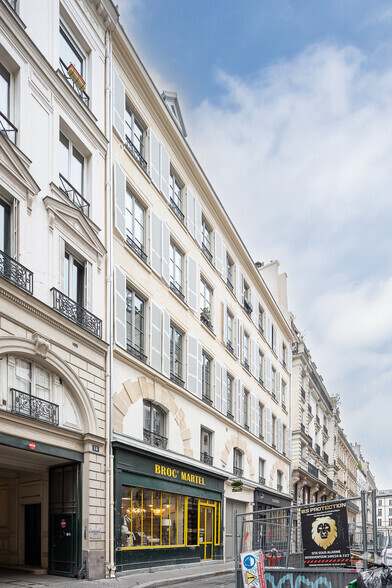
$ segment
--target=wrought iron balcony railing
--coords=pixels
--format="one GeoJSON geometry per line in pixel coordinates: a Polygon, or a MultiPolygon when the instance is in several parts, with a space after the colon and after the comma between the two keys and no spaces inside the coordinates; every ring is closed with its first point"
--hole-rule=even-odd
{"type": "Polygon", "coordinates": [[[232,283],[229,279],[228,277],[226,281],[228,287],[233,294],[234,292],[234,287],[232,283]]]}
{"type": "Polygon", "coordinates": [[[138,359],[145,363],[147,361],[147,357],[146,355],[142,353],[142,351],[133,346],[129,343],[127,343],[127,351],[132,355],[138,359]]]}
{"type": "Polygon", "coordinates": [[[182,387],[184,387],[185,383],[180,377],[172,372],[171,371],[170,378],[171,380],[178,385],[182,387]]]}
{"type": "Polygon", "coordinates": [[[264,477],[259,477],[259,484],[261,485],[265,485],[266,480],[265,479],[264,477]]]}
{"type": "Polygon", "coordinates": [[[235,476],[242,477],[243,475],[243,469],[236,466],[234,466],[233,469],[233,473],[235,476]]]}
{"type": "Polygon", "coordinates": [[[226,347],[231,354],[234,355],[234,349],[230,341],[227,341],[226,343],[226,347]]]}
{"type": "Polygon", "coordinates": [[[126,237],[126,244],[143,260],[146,264],[147,262],[147,254],[145,253],[144,248],[137,243],[128,235],[126,237]]]}
{"type": "Polygon", "coordinates": [[[170,207],[176,215],[182,224],[184,224],[184,214],[180,208],[171,197],[170,200],[170,204],[169,202],[170,207]]]}
{"type": "Polygon", "coordinates": [[[227,412],[227,416],[230,420],[234,420],[234,416],[231,411],[231,410],[228,409],[227,412]]]}
{"type": "Polygon", "coordinates": [[[170,288],[183,302],[185,299],[185,297],[183,293],[181,288],[180,288],[172,281],[170,281],[170,288]]]}
{"type": "Polygon", "coordinates": [[[318,468],[317,468],[310,463],[308,463],[308,472],[313,476],[317,478],[318,478],[319,474],[319,472],[318,468]]]}
{"type": "Polygon", "coordinates": [[[246,296],[244,296],[244,306],[243,306],[246,313],[249,315],[252,313],[253,309],[253,307],[249,300],[248,300],[246,296]]]}
{"type": "Polygon", "coordinates": [[[143,429],[143,436],[144,442],[156,447],[159,447],[165,449],[167,448],[167,444],[168,440],[167,438],[147,429],[143,429]]]}
{"type": "Polygon", "coordinates": [[[202,400],[207,404],[210,406],[212,406],[213,402],[209,394],[202,393],[202,400]]]}
{"type": "Polygon", "coordinates": [[[204,254],[211,263],[212,263],[213,257],[211,252],[207,246],[206,247],[205,243],[202,243],[201,247],[204,254]]]}
{"type": "Polygon", "coordinates": [[[200,457],[200,461],[208,465],[213,465],[213,457],[209,455],[205,452],[201,452],[200,457]]]}
{"type": "Polygon", "coordinates": [[[68,66],[61,59],[59,60],[60,66],[60,70],[64,76],[87,107],[89,107],[89,97],[87,93],[79,87],[70,74],[71,64],[68,66]]]}
{"type": "Polygon", "coordinates": [[[128,150],[137,162],[146,173],[147,171],[147,162],[128,136],[126,134],[125,141],[125,145],[128,150]]]}
{"type": "Polygon", "coordinates": [[[12,143],[16,144],[16,135],[18,131],[18,130],[14,124],[1,112],[0,113],[0,132],[8,138],[12,143]]]}
{"type": "Polygon", "coordinates": [[[12,412],[21,415],[40,421],[56,426],[59,424],[59,406],[55,404],[40,398],[13,388],[11,389],[12,395],[12,412]]]}
{"type": "Polygon", "coordinates": [[[0,276],[30,294],[33,294],[33,273],[4,252],[0,251],[0,276]]]}
{"type": "Polygon", "coordinates": [[[64,294],[55,288],[52,288],[53,296],[53,308],[58,312],[67,318],[98,337],[102,339],[102,320],[98,318],[64,294]]]}
{"type": "Polygon", "coordinates": [[[59,179],[60,181],[59,188],[62,192],[66,194],[70,201],[78,208],[88,217],[89,215],[89,204],[80,193],[72,185],[62,174],[59,174],[59,179]]]}

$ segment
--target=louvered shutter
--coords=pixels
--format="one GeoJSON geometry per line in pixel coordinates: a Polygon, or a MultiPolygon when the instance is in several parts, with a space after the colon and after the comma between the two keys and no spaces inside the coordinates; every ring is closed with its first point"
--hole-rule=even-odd
{"type": "Polygon", "coordinates": [[[227,251],[226,246],[222,240],[222,250],[223,266],[222,277],[225,282],[227,281],[227,251]]]}
{"type": "Polygon", "coordinates": [[[196,396],[198,396],[198,340],[194,337],[188,334],[187,343],[187,387],[190,392],[196,396]]]}
{"type": "Polygon", "coordinates": [[[126,350],[126,277],[119,267],[115,264],[114,271],[114,280],[115,302],[115,306],[114,310],[115,316],[115,340],[118,345],[126,350]]]}
{"type": "Polygon", "coordinates": [[[150,311],[150,322],[151,326],[150,339],[150,357],[151,367],[158,371],[161,371],[161,309],[151,300],[150,311]]]}
{"type": "Polygon", "coordinates": [[[254,377],[258,379],[257,369],[258,349],[256,341],[252,338],[251,339],[251,372],[254,377]]]}
{"type": "Polygon", "coordinates": [[[151,255],[150,257],[151,261],[151,267],[160,277],[162,274],[162,221],[156,214],[152,209],[150,215],[151,231],[150,229],[151,255]]]}
{"type": "Polygon", "coordinates": [[[126,235],[126,211],[125,213],[126,205],[125,201],[126,197],[126,178],[125,174],[117,161],[114,161],[114,185],[115,207],[115,226],[118,230],[124,239],[126,235]]]}
{"type": "Polygon", "coordinates": [[[235,339],[236,337],[235,346],[235,354],[238,359],[240,355],[240,322],[238,318],[235,318],[235,339]]]}
{"type": "Polygon", "coordinates": [[[197,394],[200,399],[202,398],[202,347],[200,342],[198,342],[198,385],[197,394]]]}
{"type": "Polygon", "coordinates": [[[149,139],[150,154],[149,161],[149,166],[150,176],[152,181],[156,187],[160,190],[160,144],[154,132],[150,128],[149,139]]]}
{"type": "Polygon", "coordinates": [[[239,267],[238,265],[236,268],[236,296],[240,304],[243,306],[244,302],[244,277],[243,273],[239,267]]]}
{"type": "Polygon", "coordinates": [[[164,308],[163,315],[163,326],[162,349],[162,372],[166,377],[170,378],[170,316],[167,310],[164,308]]]}
{"type": "Polygon", "coordinates": [[[258,328],[259,316],[259,300],[255,292],[252,288],[251,293],[252,314],[252,320],[256,327],[258,328]]]}
{"type": "Polygon", "coordinates": [[[92,305],[92,265],[90,262],[86,261],[85,266],[85,306],[87,310],[91,311],[92,305]]]}
{"type": "Polygon", "coordinates": [[[241,396],[242,388],[241,381],[238,377],[236,380],[236,422],[241,425],[241,396]]]}
{"type": "Polygon", "coordinates": [[[189,231],[193,238],[195,238],[195,198],[188,186],[187,191],[187,227],[189,231]]]}
{"type": "Polygon", "coordinates": [[[265,386],[268,391],[271,392],[271,361],[269,357],[265,357],[265,386]]]}
{"type": "Polygon", "coordinates": [[[280,372],[277,372],[276,375],[276,392],[277,400],[280,404],[281,396],[281,376],[280,372]]]}
{"type": "Polygon", "coordinates": [[[272,347],[273,350],[276,355],[277,349],[276,350],[277,339],[277,331],[275,326],[273,324],[271,328],[272,347]],[[273,333],[274,336],[272,336],[272,331],[273,333]]]}
{"type": "Polygon", "coordinates": [[[160,145],[160,189],[165,198],[169,201],[170,197],[170,158],[168,152],[162,143],[160,145]]]}
{"type": "Polygon", "coordinates": [[[266,440],[267,444],[272,445],[272,417],[271,410],[268,406],[265,410],[266,414],[266,440]]]}
{"type": "Polygon", "coordinates": [[[222,237],[219,232],[215,230],[215,266],[218,272],[222,275],[223,273],[223,241],[222,237]]]}
{"type": "Polygon", "coordinates": [[[222,381],[222,404],[221,409],[222,407],[222,413],[227,416],[227,371],[225,367],[226,366],[222,366],[222,377],[221,375],[222,381]]]}
{"type": "Polygon", "coordinates": [[[251,425],[250,429],[253,434],[258,436],[258,433],[256,433],[256,428],[258,428],[257,409],[258,403],[257,399],[255,395],[251,394],[250,396],[251,402],[251,425]]]}
{"type": "Polygon", "coordinates": [[[292,370],[292,353],[291,344],[289,343],[287,351],[287,369],[291,374],[292,370]]]}
{"type": "Polygon", "coordinates": [[[283,359],[283,341],[282,337],[278,334],[277,336],[278,358],[281,363],[282,363],[283,359]]]}
{"type": "Polygon", "coordinates": [[[292,457],[292,433],[291,428],[288,428],[287,433],[287,456],[290,460],[292,457]]]}
{"type": "Polygon", "coordinates": [[[228,327],[227,316],[227,304],[225,300],[223,303],[223,339],[224,345],[226,345],[228,340],[228,336],[227,331],[228,327]]]}
{"type": "Polygon", "coordinates": [[[199,246],[201,246],[202,240],[202,211],[201,206],[197,198],[195,198],[195,236],[197,243],[198,241],[199,246]]]}
{"type": "Polygon", "coordinates": [[[272,339],[271,334],[272,336],[271,329],[271,318],[267,312],[265,314],[265,337],[267,342],[271,347],[272,341],[272,339]]]}
{"type": "Polygon", "coordinates": [[[125,140],[125,89],[123,84],[118,74],[114,68],[113,69],[113,125],[118,134],[123,141],[125,140]]]}
{"type": "Polygon", "coordinates": [[[162,262],[162,275],[168,285],[170,282],[170,231],[167,225],[162,220],[162,254],[161,258],[162,262]]]}
{"type": "Polygon", "coordinates": [[[221,364],[217,361],[215,361],[215,408],[221,412],[222,410],[222,368],[221,364]]]}
{"type": "Polygon", "coordinates": [[[188,295],[188,300],[187,300],[189,307],[196,311],[198,310],[197,297],[197,290],[198,278],[197,263],[192,257],[188,255],[187,260],[187,269],[188,271],[187,275],[188,295]]]}
{"type": "Polygon", "coordinates": [[[278,418],[277,421],[278,441],[277,448],[280,453],[284,452],[283,451],[283,427],[282,422],[280,418],[278,418]]]}
{"type": "Polygon", "coordinates": [[[64,240],[61,236],[59,239],[59,288],[62,293],[66,293],[64,292],[65,286],[65,270],[64,266],[65,262],[65,242],[64,240]]]}

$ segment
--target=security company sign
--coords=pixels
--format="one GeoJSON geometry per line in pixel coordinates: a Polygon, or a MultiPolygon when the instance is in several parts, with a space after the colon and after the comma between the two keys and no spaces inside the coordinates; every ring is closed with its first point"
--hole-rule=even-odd
{"type": "Polygon", "coordinates": [[[245,588],[266,588],[266,584],[264,572],[263,555],[261,550],[241,554],[241,560],[243,580],[245,588]]]}
{"type": "Polygon", "coordinates": [[[350,553],[346,504],[342,502],[329,503],[331,504],[313,506],[309,505],[301,509],[301,520],[305,567],[314,567],[318,566],[329,567],[347,566],[350,565],[350,553]]]}

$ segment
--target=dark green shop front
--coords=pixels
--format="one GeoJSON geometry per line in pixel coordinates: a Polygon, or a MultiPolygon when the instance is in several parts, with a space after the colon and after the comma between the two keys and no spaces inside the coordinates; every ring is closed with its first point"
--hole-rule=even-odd
{"type": "Polygon", "coordinates": [[[115,522],[116,566],[118,571],[141,567],[147,564],[151,566],[197,562],[203,560],[222,560],[223,553],[222,503],[225,477],[212,475],[201,467],[186,464],[174,458],[169,460],[160,456],[115,442],[113,446],[115,459],[115,522]]]}

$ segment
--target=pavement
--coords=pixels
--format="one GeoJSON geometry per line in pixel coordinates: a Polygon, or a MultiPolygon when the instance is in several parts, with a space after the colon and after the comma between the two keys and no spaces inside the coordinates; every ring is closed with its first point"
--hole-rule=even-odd
{"type": "Polygon", "coordinates": [[[164,586],[180,585],[189,581],[199,581],[200,588],[204,585],[203,581],[214,577],[234,573],[234,562],[218,562],[202,562],[195,564],[188,564],[177,566],[154,567],[126,572],[117,575],[115,579],[109,579],[89,581],[50,575],[37,575],[21,571],[0,569],[0,588],[44,588],[52,586],[59,588],[91,588],[95,586],[105,588],[160,588],[164,586]]]}

